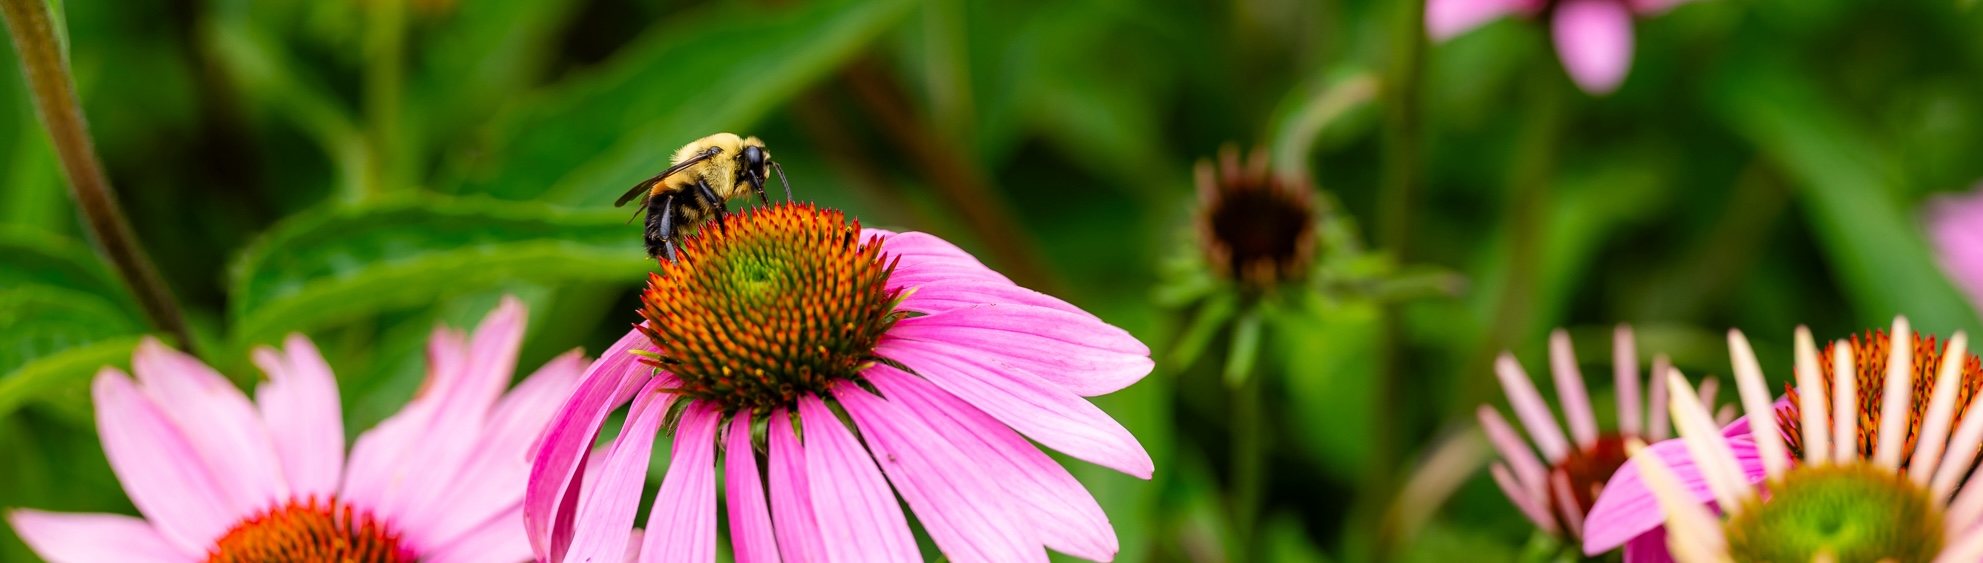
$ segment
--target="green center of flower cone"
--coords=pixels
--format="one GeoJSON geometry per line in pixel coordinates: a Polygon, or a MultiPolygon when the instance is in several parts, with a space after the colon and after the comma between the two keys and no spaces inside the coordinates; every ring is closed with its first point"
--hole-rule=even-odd
{"type": "Polygon", "coordinates": [[[294,500],[266,512],[252,516],[238,523],[216,542],[207,559],[208,563],[303,563],[326,562],[353,563],[410,563],[418,560],[411,550],[401,545],[398,533],[369,513],[333,499],[326,502],[311,498],[306,500],[294,500]]]}
{"type": "Polygon", "coordinates": [[[1731,553],[1736,561],[1812,561],[1822,553],[1841,563],[1887,561],[1905,563],[1930,561],[1943,548],[1943,514],[1924,489],[1902,475],[1861,464],[1846,466],[1799,467],[1785,474],[1781,482],[1772,487],[1769,500],[1749,503],[1742,512],[1725,523],[1731,553]]]}
{"type": "Polygon", "coordinates": [[[716,403],[722,410],[765,412],[774,407],[789,406],[804,393],[821,394],[836,382],[854,380],[873,355],[878,338],[903,315],[894,310],[900,293],[885,288],[895,263],[882,259],[879,238],[861,239],[858,221],[851,222],[839,211],[818,209],[809,204],[782,204],[749,210],[729,217],[724,228],[709,224],[682,241],[677,261],[662,261],[642,297],[642,315],[650,322],[642,329],[660,351],[656,364],[681,378],[680,394],[716,403]]]}

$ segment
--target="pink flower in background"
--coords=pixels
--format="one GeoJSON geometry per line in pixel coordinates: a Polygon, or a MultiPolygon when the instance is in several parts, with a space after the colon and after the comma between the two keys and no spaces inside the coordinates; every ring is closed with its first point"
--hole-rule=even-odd
{"type": "Polygon", "coordinates": [[[714,561],[717,551],[718,491],[723,493],[735,560],[745,563],[771,561],[922,561],[900,502],[906,502],[938,548],[957,561],[1046,561],[1046,548],[1093,560],[1111,560],[1119,547],[1108,518],[1082,484],[1032,442],[1140,478],[1152,476],[1152,460],[1130,433],[1083,397],[1111,393],[1142,379],[1153,367],[1146,347],[1127,333],[1063,301],[1018,286],[947,242],[928,235],[863,229],[838,213],[802,205],[776,205],[731,216],[723,229],[707,228],[683,241],[678,261],[664,261],[642,296],[644,323],[595,362],[540,440],[524,514],[538,557],[552,563],[620,558],[631,536],[656,435],[672,427],[672,457],[639,541],[641,561],[714,561]],[[618,436],[602,457],[589,452],[610,411],[630,400],[632,404],[618,436]]]}
{"type": "Polygon", "coordinates": [[[1567,73],[1586,92],[1599,95],[1611,93],[1622,83],[1630,68],[1633,54],[1633,16],[1657,15],[1686,0],[1427,0],[1426,21],[1428,33],[1434,41],[1444,41],[1502,17],[1513,14],[1528,17],[1543,15],[1550,21],[1555,48],[1567,73]]]}
{"type": "Polygon", "coordinates": [[[1983,312],[1983,183],[1968,194],[1939,196],[1930,201],[1926,211],[1927,232],[1938,262],[1951,281],[1970,298],[1972,304],[1979,312],[1983,312]]]}
{"type": "Polygon", "coordinates": [[[95,377],[93,392],[98,427],[109,463],[144,519],[112,514],[65,514],[22,509],[7,514],[12,526],[37,554],[52,562],[344,561],[513,562],[531,559],[520,515],[531,441],[576,382],[585,362],[576,351],[554,359],[506,395],[525,325],[523,305],[508,298],[471,335],[440,328],[428,344],[429,375],[419,394],[398,413],[358,437],[348,460],[336,379],[309,339],[293,334],[280,350],[259,348],[252,359],[268,376],[252,401],[228,380],[196,359],[147,339],[132,357],[137,381],[109,367],[95,377]]]}

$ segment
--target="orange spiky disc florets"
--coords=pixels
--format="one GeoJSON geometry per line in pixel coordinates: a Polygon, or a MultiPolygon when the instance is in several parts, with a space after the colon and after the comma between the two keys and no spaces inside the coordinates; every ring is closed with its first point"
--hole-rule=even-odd
{"type": "Polygon", "coordinates": [[[402,543],[399,533],[369,513],[334,499],[320,500],[314,496],[303,500],[294,500],[239,522],[222,537],[208,555],[208,563],[248,563],[322,561],[346,563],[410,563],[418,560],[416,554],[402,543]]]}
{"type": "MultiPolygon", "coordinates": [[[[1874,454],[1882,416],[1881,407],[1890,353],[1888,336],[1885,331],[1872,331],[1863,336],[1855,336],[1850,339],[1858,394],[1857,448],[1861,458],[1871,458],[1874,454]]],[[[1936,375],[1943,360],[1943,350],[1934,337],[1915,333],[1913,341],[1912,384],[1909,419],[1901,452],[1903,468],[1911,458],[1919,435],[1936,375]]],[[[1972,397],[1983,390],[1983,364],[1975,354],[1962,359],[1952,426],[1961,423],[1972,397]]],[[[1801,459],[1803,455],[1800,411],[1801,399],[1794,386],[1786,384],[1788,405],[1777,410],[1777,419],[1793,458],[1801,459]]],[[[1821,352],[1818,356],[1820,379],[1825,397],[1833,396],[1833,354],[1821,352]]]]}
{"type": "Polygon", "coordinates": [[[681,395],[713,402],[726,411],[747,410],[758,412],[792,404],[802,393],[823,393],[833,382],[852,380],[872,356],[879,337],[903,315],[894,310],[900,292],[885,287],[895,263],[883,258],[879,236],[862,240],[858,221],[850,222],[841,212],[816,208],[810,204],[780,204],[731,215],[722,228],[710,223],[682,241],[678,259],[662,262],[642,296],[642,314],[649,322],[642,330],[661,352],[657,365],[682,379],[681,395]]]}

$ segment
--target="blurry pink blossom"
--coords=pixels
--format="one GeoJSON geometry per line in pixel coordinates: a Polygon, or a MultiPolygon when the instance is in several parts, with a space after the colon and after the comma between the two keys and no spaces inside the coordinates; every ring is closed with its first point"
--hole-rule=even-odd
{"type": "Polygon", "coordinates": [[[1427,30],[1433,40],[1442,42],[1504,16],[1514,14],[1529,17],[1545,14],[1551,25],[1555,47],[1567,73],[1586,92],[1597,95],[1609,94],[1621,84],[1630,68],[1633,45],[1632,15],[1655,15],[1687,0],[1427,0],[1426,13],[1427,30]]]}
{"type": "Polygon", "coordinates": [[[1968,296],[1979,312],[1983,312],[1983,184],[1979,184],[1976,189],[1967,194],[1938,196],[1929,202],[1926,212],[1927,233],[1940,266],[1953,283],[1968,296]]]}

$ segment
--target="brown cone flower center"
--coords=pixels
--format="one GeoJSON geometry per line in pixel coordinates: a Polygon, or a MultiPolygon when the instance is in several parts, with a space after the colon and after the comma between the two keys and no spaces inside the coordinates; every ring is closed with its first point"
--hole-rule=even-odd
{"type": "Polygon", "coordinates": [[[325,501],[313,498],[294,500],[239,522],[218,541],[206,558],[209,563],[411,563],[419,559],[411,549],[403,544],[398,532],[369,512],[332,499],[325,501]]]}
{"type": "Polygon", "coordinates": [[[725,411],[748,410],[758,412],[791,405],[804,393],[822,394],[834,382],[852,380],[864,365],[874,360],[873,350],[881,335],[903,315],[895,310],[900,292],[885,287],[895,263],[883,257],[879,237],[862,240],[860,225],[837,211],[819,209],[809,204],[780,204],[731,215],[722,228],[712,223],[682,241],[677,261],[663,261],[642,296],[645,333],[660,351],[654,364],[681,378],[680,394],[713,402],[725,411]]]}
{"type": "MultiPolygon", "coordinates": [[[[1871,458],[1874,454],[1882,416],[1881,409],[1889,357],[1890,337],[1882,330],[1851,338],[1859,417],[1856,423],[1858,451],[1861,458],[1871,458]]],[[[1943,360],[1943,350],[1934,337],[1916,333],[1913,340],[1912,400],[1902,450],[1902,468],[1906,468],[1919,437],[1935,378],[1943,360]]],[[[1983,364],[1975,354],[1962,359],[1952,426],[1963,420],[1972,397],[1983,390],[1983,364]]],[[[1793,458],[1803,458],[1800,408],[1803,399],[1793,385],[1786,384],[1788,405],[1777,410],[1777,420],[1793,458]]],[[[1820,365],[1819,373],[1827,406],[1834,393],[1832,353],[1818,353],[1820,365]]]]}
{"type": "Polygon", "coordinates": [[[1594,506],[1597,498],[1611,478],[1629,459],[1626,449],[1627,436],[1615,433],[1601,434],[1590,447],[1572,451],[1560,462],[1550,469],[1550,486],[1547,490],[1550,509],[1561,522],[1572,517],[1581,522],[1594,506]],[[1562,497],[1563,492],[1553,485],[1559,479],[1566,481],[1571,503],[1564,503],[1562,497]],[[1579,513],[1572,515],[1563,513],[1567,506],[1575,506],[1579,513]]]}
{"type": "Polygon", "coordinates": [[[1197,184],[1201,200],[1197,226],[1199,237],[1212,264],[1220,273],[1256,289],[1303,279],[1314,258],[1316,214],[1313,192],[1305,183],[1273,175],[1268,169],[1264,154],[1256,153],[1243,166],[1235,149],[1229,148],[1221,153],[1217,170],[1208,162],[1200,162],[1197,172],[1197,184]]]}

